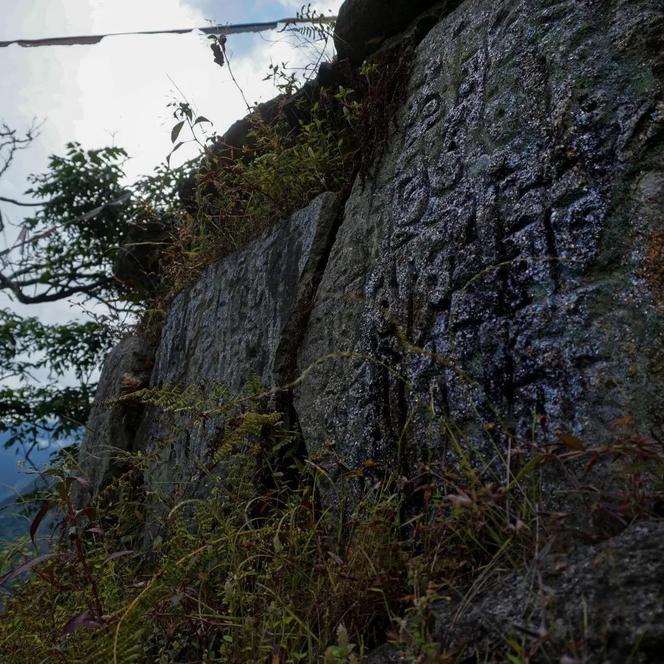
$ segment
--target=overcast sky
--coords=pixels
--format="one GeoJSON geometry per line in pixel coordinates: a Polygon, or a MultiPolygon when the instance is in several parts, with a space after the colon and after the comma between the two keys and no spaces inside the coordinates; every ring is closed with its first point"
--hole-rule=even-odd
{"type": "MultiPolygon", "coordinates": [[[[228,77],[228,71],[213,63],[207,39],[200,34],[108,38],[96,45],[23,48],[15,45],[0,49],[0,120],[19,130],[29,126],[33,118],[43,122],[39,138],[29,150],[18,154],[13,166],[0,181],[0,195],[23,199],[28,173],[45,171],[49,154],[62,153],[66,142],[76,140],[88,149],[113,144],[126,148],[132,159],[125,165],[129,180],[151,171],[166,155],[170,147],[170,129],[174,123],[167,102],[181,98],[178,88],[199,113],[211,119],[219,134],[246,113],[243,100],[228,77]]],[[[302,3],[289,0],[0,0],[0,40],[203,26],[210,24],[274,20],[295,15],[302,3]]],[[[230,36],[228,46],[234,72],[250,102],[269,99],[275,95],[273,84],[263,81],[270,61],[303,64],[313,55],[295,47],[293,38],[276,32],[257,35],[230,36]]],[[[68,303],[60,303],[39,309],[39,315],[51,321],[72,316],[68,303]]],[[[311,5],[322,11],[336,13],[343,0],[319,0],[311,5]]],[[[20,221],[21,209],[2,204],[4,219],[20,221]]],[[[189,156],[184,149],[176,154],[180,160],[189,156]]],[[[0,307],[8,301],[0,293],[0,307]]],[[[36,307],[22,310],[35,314],[36,307]]]]}
{"type": "MultiPolygon", "coordinates": [[[[129,181],[149,172],[164,159],[170,148],[170,130],[174,123],[167,103],[181,99],[178,88],[198,112],[211,119],[220,134],[247,111],[226,70],[214,64],[207,39],[200,34],[166,36],[110,37],[95,45],[34,48],[23,48],[15,45],[0,49],[0,120],[19,131],[27,129],[34,119],[42,124],[39,137],[27,151],[18,153],[10,170],[0,180],[0,195],[24,199],[28,174],[45,171],[49,154],[62,154],[66,143],[75,140],[90,149],[113,144],[124,147],[132,158],[125,166],[129,181]]],[[[0,0],[0,41],[126,31],[164,29],[275,20],[295,15],[303,3],[289,0],[0,0]]],[[[231,36],[227,45],[234,72],[250,102],[269,99],[277,93],[271,83],[263,81],[270,62],[286,61],[295,66],[306,64],[314,55],[296,47],[294,40],[276,32],[259,35],[231,36]]],[[[0,292],[0,305],[51,323],[81,317],[81,310],[67,302],[21,307],[0,292]]],[[[1,211],[6,222],[20,223],[22,209],[1,203],[1,211]]],[[[343,0],[319,0],[311,4],[320,11],[336,13],[343,0]]],[[[181,150],[174,162],[192,155],[181,150]]],[[[7,463],[0,457],[0,467],[7,463]]]]}

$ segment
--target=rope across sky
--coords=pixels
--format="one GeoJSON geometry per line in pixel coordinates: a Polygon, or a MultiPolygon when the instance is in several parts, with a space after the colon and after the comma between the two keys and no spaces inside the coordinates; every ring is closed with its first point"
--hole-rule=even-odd
{"type": "Polygon", "coordinates": [[[256,33],[276,29],[282,25],[284,29],[291,25],[311,23],[330,23],[336,20],[336,15],[312,18],[287,18],[269,22],[264,22],[222,25],[164,30],[137,31],[110,33],[93,35],[58,37],[38,39],[18,39],[7,41],[0,41],[0,47],[7,47],[14,44],[24,47],[65,46],[78,45],[93,45],[108,37],[140,35],[173,34],[185,34],[196,32],[211,35],[225,35],[249,33],[256,33]]]}

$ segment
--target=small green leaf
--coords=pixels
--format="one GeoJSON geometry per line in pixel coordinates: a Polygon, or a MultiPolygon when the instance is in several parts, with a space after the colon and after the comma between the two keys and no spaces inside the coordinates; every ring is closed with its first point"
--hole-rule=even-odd
{"type": "Polygon", "coordinates": [[[184,124],[184,121],[180,121],[172,128],[171,135],[171,143],[175,143],[177,139],[184,124]]]}

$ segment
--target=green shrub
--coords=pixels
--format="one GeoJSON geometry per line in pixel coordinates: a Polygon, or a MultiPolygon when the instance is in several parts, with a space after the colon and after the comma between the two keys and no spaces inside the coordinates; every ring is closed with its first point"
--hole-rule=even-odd
{"type": "Polygon", "coordinates": [[[252,115],[253,128],[249,136],[250,146],[244,146],[242,158],[230,159],[221,148],[207,147],[196,179],[195,194],[196,213],[184,215],[173,236],[173,240],[163,259],[163,290],[170,296],[192,281],[207,264],[237,250],[268,228],[305,206],[323,191],[337,191],[348,185],[353,168],[354,147],[335,113],[335,102],[323,93],[321,102],[317,102],[308,110],[309,122],[302,121],[297,128],[291,129],[283,116],[273,122],[263,121],[259,113],[252,115]]]}

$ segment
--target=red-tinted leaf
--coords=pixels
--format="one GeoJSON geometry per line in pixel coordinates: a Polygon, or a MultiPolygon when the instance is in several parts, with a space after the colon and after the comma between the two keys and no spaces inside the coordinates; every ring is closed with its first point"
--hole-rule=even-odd
{"type": "Polygon", "coordinates": [[[105,559],[103,563],[104,564],[116,559],[129,556],[134,555],[135,552],[131,550],[126,550],[124,551],[120,551],[109,554],[105,559]]]}
{"type": "Polygon", "coordinates": [[[104,626],[102,622],[92,617],[88,611],[86,610],[70,619],[65,625],[62,630],[62,635],[70,634],[82,628],[97,629],[104,626]]]}
{"type": "Polygon", "coordinates": [[[40,509],[33,520],[30,527],[30,536],[34,545],[35,542],[35,536],[39,526],[42,521],[46,515],[55,505],[51,502],[46,502],[42,504],[40,509]]]}
{"type": "Polygon", "coordinates": [[[566,433],[558,433],[558,437],[561,442],[569,449],[575,451],[584,451],[585,449],[583,442],[578,438],[570,434],[566,433]]]}
{"type": "Polygon", "coordinates": [[[90,521],[94,520],[95,515],[95,511],[93,507],[89,506],[77,511],[75,514],[76,518],[77,518],[82,515],[86,516],[90,521]]]}
{"type": "Polygon", "coordinates": [[[74,479],[77,483],[78,483],[84,488],[88,489],[92,488],[90,482],[86,479],[82,477],[78,476],[74,477],[74,479]]]}
{"type": "Polygon", "coordinates": [[[600,457],[599,454],[593,454],[592,458],[590,460],[586,466],[582,475],[587,476],[599,460],[600,457]]]}
{"type": "Polygon", "coordinates": [[[71,557],[71,554],[55,553],[45,553],[20,565],[0,579],[0,585],[4,585],[9,583],[14,580],[22,574],[28,571],[37,565],[50,559],[59,558],[71,557]]]}

